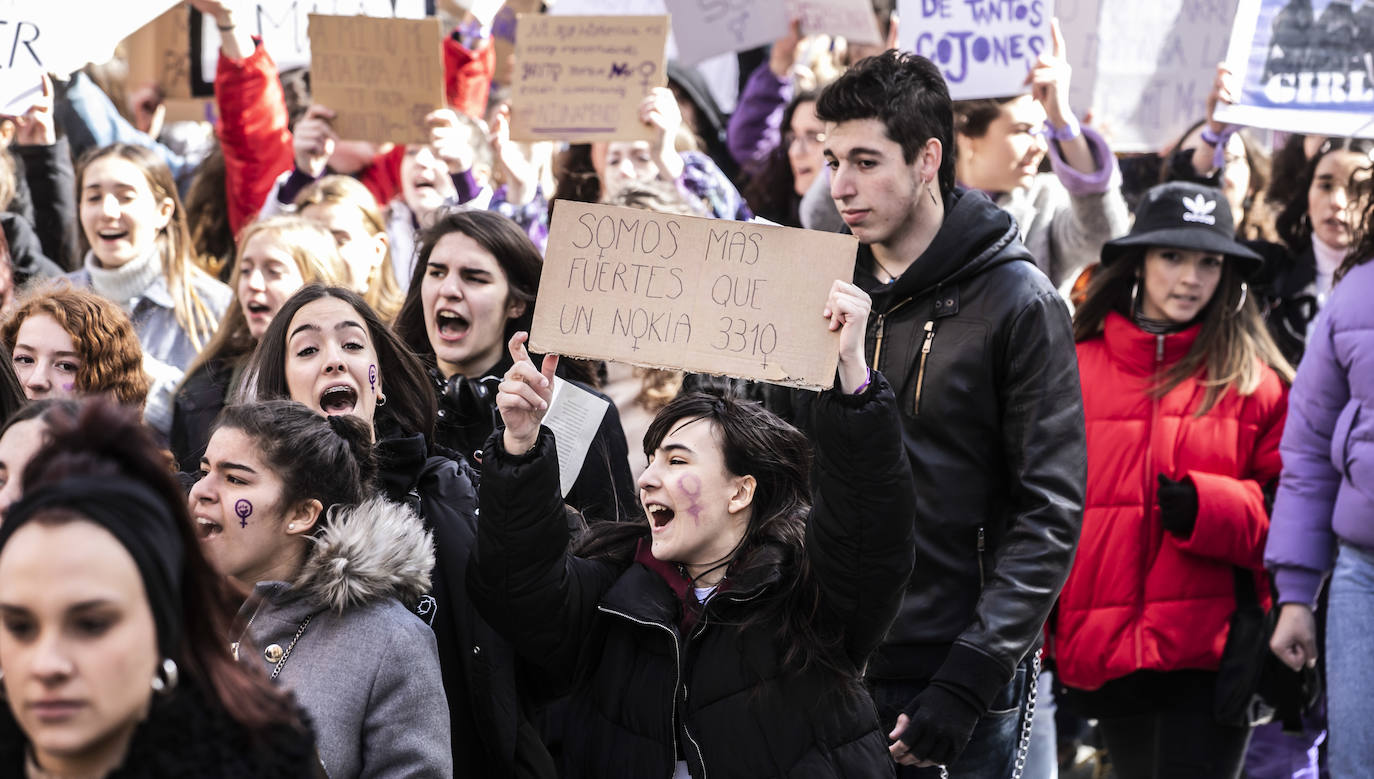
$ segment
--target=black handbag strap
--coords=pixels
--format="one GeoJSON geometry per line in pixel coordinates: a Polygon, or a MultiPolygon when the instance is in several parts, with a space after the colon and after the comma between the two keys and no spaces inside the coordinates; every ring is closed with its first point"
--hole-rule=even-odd
{"type": "Polygon", "coordinates": [[[1235,586],[1235,593],[1237,609],[1258,605],[1259,603],[1255,586],[1253,572],[1243,567],[1233,566],[1233,570],[1235,586]]]}

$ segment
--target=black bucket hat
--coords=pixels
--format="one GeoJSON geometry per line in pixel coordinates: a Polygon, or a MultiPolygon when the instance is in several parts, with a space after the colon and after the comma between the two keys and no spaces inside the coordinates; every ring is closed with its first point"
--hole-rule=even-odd
{"type": "Polygon", "coordinates": [[[1218,252],[1231,260],[1241,278],[1248,278],[1262,267],[1263,261],[1260,256],[1234,239],[1234,226],[1229,204],[1219,189],[1186,182],[1172,182],[1153,187],[1145,194],[1136,211],[1136,219],[1129,235],[1106,242],[1101,250],[1101,263],[1105,268],[1133,248],[1139,247],[1162,246],[1197,251],[1218,252]]]}

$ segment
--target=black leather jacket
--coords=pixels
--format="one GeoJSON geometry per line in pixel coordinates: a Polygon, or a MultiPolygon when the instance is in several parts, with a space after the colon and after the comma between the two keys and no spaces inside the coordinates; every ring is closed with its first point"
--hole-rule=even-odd
{"type": "Polygon", "coordinates": [[[897,621],[868,666],[869,678],[939,680],[956,685],[985,710],[995,693],[1010,680],[1018,663],[1037,645],[1045,621],[1069,572],[1081,524],[1086,475],[1086,446],[1079,375],[1067,307],[1019,241],[1016,222],[980,193],[957,190],[946,198],[946,218],[929,248],[894,284],[882,284],[872,275],[872,252],[861,244],[854,280],[874,298],[868,336],[868,357],[896,388],[916,490],[916,563],[897,621]]]}

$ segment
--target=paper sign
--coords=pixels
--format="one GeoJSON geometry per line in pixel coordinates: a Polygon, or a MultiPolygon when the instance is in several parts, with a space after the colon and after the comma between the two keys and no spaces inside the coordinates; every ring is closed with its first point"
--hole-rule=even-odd
{"type": "Polygon", "coordinates": [[[116,45],[125,37],[159,16],[177,0],[81,0],[77,2],[42,2],[38,0],[0,0],[0,110],[8,114],[21,114],[34,104],[35,87],[41,85],[42,73],[49,72],[64,76],[92,61],[104,62],[113,55],[116,45]]]}
{"type": "Polygon", "coordinates": [[[1025,78],[1041,53],[1052,49],[1050,21],[1053,16],[1053,0],[899,0],[899,48],[927,57],[941,68],[953,100],[1011,96],[1026,93],[1025,78]]]}
{"type": "Polygon", "coordinates": [[[310,15],[309,30],[312,52],[311,79],[312,101],[330,107],[337,115],[332,127],[342,139],[423,144],[429,142],[424,116],[445,105],[441,23],[436,18],[419,20],[310,15]]]}
{"type": "MultiPolygon", "coordinates": [[[[870,0],[787,0],[786,10],[789,17],[800,19],[803,35],[825,34],[834,37],[844,37],[850,44],[879,45],[884,42],[879,33],[874,11],[870,0]]],[[[784,25],[774,37],[780,37],[786,29],[784,25]]],[[[967,0],[949,0],[953,2],[967,2],[967,0]]]]}
{"type": "Polygon", "coordinates": [[[1365,0],[1356,11],[1350,2],[1338,0],[1240,0],[1226,61],[1241,84],[1238,105],[1222,107],[1217,116],[1224,121],[1292,132],[1337,136],[1374,137],[1374,0],[1365,0]]]}
{"type": "Polygon", "coordinates": [[[1147,4],[1105,0],[1058,0],[1056,11],[1064,33],[1073,74],[1070,101],[1080,118],[1091,112],[1094,125],[1108,137],[1115,152],[1157,151],[1175,142],[1185,129],[1204,117],[1206,99],[1215,78],[1217,63],[1224,59],[1237,0],[1153,0],[1147,4]]]}
{"type": "Polygon", "coordinates": [[[638,106],[652,88],[666,85],[665,43],[669,28],[668,16],[594,16],[556,17],[524,13],[517,18],[516,69],[511,97],[511,136],[513,140],[582,142],[653,139],[654,129],[638,119],[638,106]]]}
{"type": "Polygon", "coordinates": [[[786,8],[780,0],[667,0],[667,6],[671,16],[675,40],[679,42],[679,59],[685,64],[693,65],[718,54],[745,50],[769,44],[784,34],[787,24],[786,8]]]}
{"type": "Polygon", "coordinates": [[[532,351],[731,376],[820,390],[833,385],[837,361],[838,333],[829,331],[822,313],[834,279],[851,279],[858,243],[853,236],[722,220],[659,214],[649,211],[559,200],[555,204],[532,329],[532,351]]]}
{"type": "Polygon", "coordinates": [[[555,376],[552,398],[542,423],[554,433],[559,466],[561,492],[565,498],[576,481],[609,406],[609,401],[555,376]]]}
{"type": "MultiPolygon", "coordinates": [[[[380,18],[401,18],[420,19],[425,17],[425,0],[225,0],[225,5],[234,10],[236,23],[260,39],[280,71],[309,66],[312,61],[308,31],[308,15],[362,15],[380,18]]],[[[200,65],[203,81],[213,84],[220,49],[220,35],[212,19],[201,25],[200,65]]]]}

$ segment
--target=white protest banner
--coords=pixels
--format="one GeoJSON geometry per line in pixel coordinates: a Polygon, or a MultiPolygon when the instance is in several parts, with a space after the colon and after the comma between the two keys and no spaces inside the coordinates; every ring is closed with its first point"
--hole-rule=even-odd
{"type": "Polygon", "coordinates": [[[732,376],[813,389],[832,387],[837,363],[838,332],[830,332],[822,313],[834,279],[851,279],[858,245],[853,236],[722,220],[681,216],[563,200],[555,203],[529,346],[533,351],[732,376]]]}
{"type": "Polygon", "coordinates": [[[665,42],[669,29],[668,16],[592,16],[552,17],[540,14],[521,14],[518,18],[511,106],[510,131],[512,140],[583,142],[652,139],[655,129],[639,120],[638,106],[652,89],[666,84],[665,42]]]}
{"type": "Polygon", "coordinates": [[[685,64],[694,64],[723,53],[739,51],[769,44],[785,32],[787,23],[786,9],[782,0],[667,0],[667,7],[672,19],[674,39],[679,42],[679,59],[685,64]]]}
{"type": "Polygon", "coordinates": [[[1364,0],[1357,11],[1349,0],[1240,0],[1226,61],[1240,84],[1238,104],[1219,108],[1218,118],[1228,122],[1292,132],[1336,136],[1374,137],[1374,0],[1364,0]]]}
{"type": "MultiPolygon", "coordinates": [[[[234,10],[236,25],[263,39],[263,45],[281,71],[310,66],[311,56],[308,28],[309,14],[334,15],[358,15],[382,18],[398,18],[419,19],[425,17],[425,0],[226,0],[225,5],[234,10]]],[[[216,26],[211,19],[201,25],[200,67],[203,81],[213,83],[220,47],[220,37],[216,26]]],[[[113,5],[118,4],[115,0],[105,0],[113,5]]]]}
{"type": "MultiPolygon", "coordinates": [[[[800,19],[803,35],[825,34],[833,37],[844,37],[850,44],[878,45],[883,42],[878,29],[876,17],[870,0],[787,0],[787,13],[789,17],[800,19]]],[[[780,31],[773,37],[780,37],[785,29],[780,31]]]]}
{"type": "Polygon", "coordinates": [[[33,105],[43,73],[49,72],[64,76],[92,61],[103,62],[111,57],[117,44],[125,37],[159,16],[177,0],[73,0],[62,2],[41,2],[37,0],[0,0],[0,110],[9,114],[21,114],[33,105]]]}
{"type": "Polygon", "coordinates": [[[1068,57],[1073,70],[1070,101],[1080,118],[1091,112],[1093,124],[1108,137],[1115,152],[1153,152],[1175,142],[1185,129],[1204,117],[1206,99],[1215,78],[1216,64],[1224,59],[1237,0],[1154,0],[1148,3],[1118,2],[1114,0],[1058,0],[1056,12],[1065,36],[1068,57]]]}
{"type": "Polygon", "coordinates": [[[940,67],[954,100],[1011,96],[1027,92],[1026,76],[1040,54],[1052,49],[1050,21],[1054,11],[1053,0],[899,0],[899,48],[927,57],[940,67]]]}

